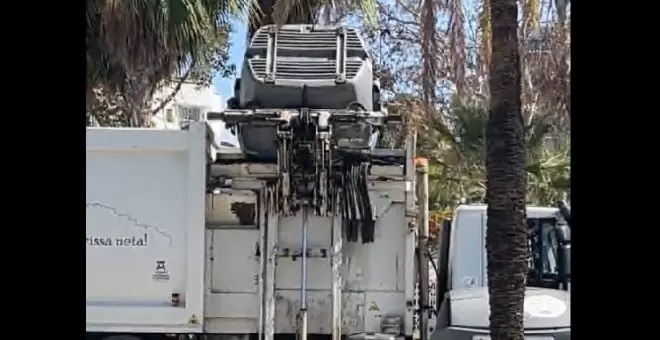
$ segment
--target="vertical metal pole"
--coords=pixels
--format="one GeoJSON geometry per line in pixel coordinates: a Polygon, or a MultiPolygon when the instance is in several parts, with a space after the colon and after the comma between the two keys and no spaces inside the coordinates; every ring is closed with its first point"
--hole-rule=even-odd
{"type": "Polygon", "coordinates": [[[264,340],[264,333],[266,310],[266,305],[265,296],[266,286],[265,275],[266,271],[267,237],[266,228],[267,230],[268,208],[268,199],[267,186],[263,185],[260,191],[257,207],[257,211],[259,212],[258,225],[260,234],[259,241],[260,256],[259,260],[260,266],[258,281],[259,309],[258,340],[264,340]]]}
{"type": "Polygon", "coordinates": [[[341,224],[336,222],[335,220],[337,216],[334,212],[336,207],[337,207],[336,196],[331,199],[331,204],[333,208],[333,212],[331,218],[331,224],[332,240],[331,238],[332,250],[331,263],[333,280],[332,285],[332,340],[341,340],[342,328],[342,322],[341,318],[342,308],[342,283],[341,270],[343,258],[342,248],[343,244],[341,224]]]}
{"type": "Polygon", "coordinates": [[[267,189],[267,199],[266,203],[267,211],[267,218],[265,222],[266,226],[266,247],[264,248],[266,252],[265,285],[265,299],[264,336],[264,340],[274,340],[275,328],[275,286],[276,282],[275,278],[277,262],[279,227],[279,216],[277,206],[277,195],[275,186],[269,186],[267,189]]]}
{"type": "Polygon", "coordinates": [[[308,234],[307,236],[308,228],[308,218],[309,208],[305,205],[303,205],[302,214],[302,221],[301,244],[302,251],[301,270],[301,280],[300,303],[300,309],[299,314],[300,322],[299,326],[300,340],[307,340],[307,250],[308,234]]]}
{"type": "Polygon", "coordinates": [[[418,218],[419,275],[420,331],[420,340],[428,340],[428,329],[429,283],[429,265],[428,252],[429,216],[428,196],[429,198],[428,177],[428,160],[421,158],[416,161],[417,177],[417,197],[419,213],[418,218]]]}
{"type": "MultiPolygon", "coordinates": [[[[417,234],[416,217],[419,213],[416,211],[415,194],[415,179],[416,173],[414,161],[415,156],[416,134],[414,131],[406,137],[405,149],[406,159],[405,171],[406,191],[405,195],[406,201],[406,217],[407,229],[405,245],[404,267],[406,271],[404,289],[407,305],[414,305],[415,301],[415,285],[417,274],[415,264],[415,249],[417,245],[417,234]]],[[[413,308],[405,308],[404,334],[411,335],[413,339],[419,339],[418,325],[413,308]]]]}

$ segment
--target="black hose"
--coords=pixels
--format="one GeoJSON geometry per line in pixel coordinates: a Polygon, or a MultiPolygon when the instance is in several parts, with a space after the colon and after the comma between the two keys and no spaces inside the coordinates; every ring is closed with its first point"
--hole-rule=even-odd
{"type": "Polygon", "coordinates": [[[371,205],[368,190],[367,176],[368,174],[368,163],[363,163],[360,167],[359,178],[360,181],[359,186],[359,190],[361,194],[362,198],[361,200],[363,208],[362,225],[362,243],[369,243],[374,242],[375,230],[375,224],[371,205]]]}
{"type": "Polygon", "coordinates": [[[357,242],[358,236],[358,232],[356,222],[356,214],[355,210],[357,203],[355,199],[354,192],[354,187],[352,177],[352,167],[348,165],[348,168],[345,168],[345,176],[344,189],[346,200],[346,205],[348,214],[347,223],[347,240],[350,242],[357,242]]]}

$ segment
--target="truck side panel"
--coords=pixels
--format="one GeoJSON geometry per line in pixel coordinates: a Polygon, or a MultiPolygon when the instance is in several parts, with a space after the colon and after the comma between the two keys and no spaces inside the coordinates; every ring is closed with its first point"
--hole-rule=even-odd
{"type": "Polygon", "coordinates": [[[204,241],[204,214],[206,127],[202,124],[192,124],[188,131],[171,131],[140,129],[87,129],[86,193],[86,315],[88,332],[151,332],[155,333],[186,332],[201,332],[203,319],[204,241]]]}

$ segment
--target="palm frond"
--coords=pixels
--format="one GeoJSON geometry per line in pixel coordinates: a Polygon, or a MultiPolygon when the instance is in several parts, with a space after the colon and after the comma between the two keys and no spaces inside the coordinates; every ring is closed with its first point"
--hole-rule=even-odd
{"type": "MultiPolygon", "coordinates": [[[[322,13],[321,19],[325,18],[326,20],[338,17],[342,17],[347,11],[358,11],[363,15],[366,24],[373,28],[377,26],[378,0],[265,0],[260,2],[260,9],[254,12],[253,16],[257,18],[258,26],[271,23],[278,25],[289,24],[314,24],[322,13]]],[[[327,22],[321,22],[324,24],[330,24],[327,22]]]]}
{"type": "MultiPolygon", "coordinates": [[[[452,102],[452,108],[447,125],[435,123],[430,125],[424,149],[432,148],[434,152],[426,150],[422,152],[433,154],[429,175],[431,205],[437,209],[452,207],[461,202],[483,202],[486,187],[485,166],[485,131],[488,118],[487,110],[479,105],[464,104],[456,97],[452,102]],[[434,145],[432,139],[436,138],[434,145]]],[[[545,143],[546,138],[552,130],[551,125],[544,117],[538,116],[526,129],[526,146],[529,155],[526,170],[528,174],[529,201],[536,204],[549,204],[562,197],[570,188],[570,149],[567,145],[557,150],[547,149],[545,143]]]]}

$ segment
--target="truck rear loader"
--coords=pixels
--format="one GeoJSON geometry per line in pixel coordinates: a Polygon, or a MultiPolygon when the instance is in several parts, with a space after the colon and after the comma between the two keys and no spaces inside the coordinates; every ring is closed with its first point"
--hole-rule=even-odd
{"type": "Polygon", "coordinates": [[[380,132],[391,124],[400,124],[400,118],[389,116],[377,100],[379,89],[365,45],[356,30],[338,27],[287,25],[277,28],[267,25],[256,32],[249,44],[235,98],[224,112],[207,114],[208,120],[223,120],[239,137],[241,149],[216,149],[206,122],[193,122],[180,131],[91,128],[87,129],[87,332],[90,339],[121,335],[143,338],[178,336],[272,340],[276,337],[355,339],[429,338],[427,314],[419,312],[428,293],[428,284],[419,285],[420,275],[427,275],[425,253],[416,251],[420,241],[413,137],[409,138],[404,149],[384,150],[374,148],[380,132]]]}
{"type": "MultiPolygon", "coordinates": [[[[86,223],[86,327],[88,339],[137,339],[194,338],[231,340],[316,339],[429,339],[437,313],[428,264],[428,176],[425,163],[416,164],[414,133],[407,137],[402,149],[379,149],[375,147],[383,131],[400,123],[400,117],[389,115],[378,99],[380,91],[366,47],[356,30],[316,25],[263,26],[253,36],[247,48],[243,68],[227,111],[206,114],[209,120],[222,120],[239,137],[240,149],[218,148],[208,122],[191,122],[181,130],[87,128],[86,223]]],[[[483,248],[480,239],[462,245],[483,248]]]]}

